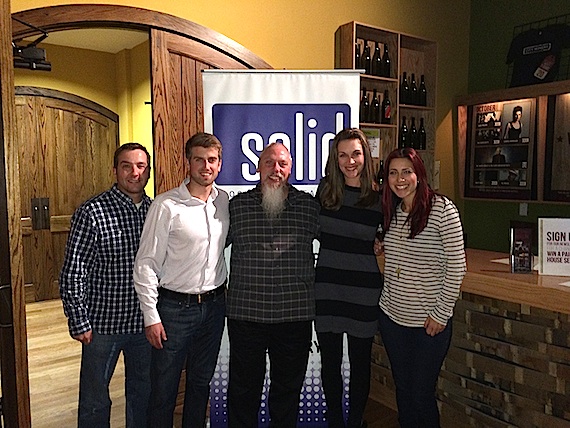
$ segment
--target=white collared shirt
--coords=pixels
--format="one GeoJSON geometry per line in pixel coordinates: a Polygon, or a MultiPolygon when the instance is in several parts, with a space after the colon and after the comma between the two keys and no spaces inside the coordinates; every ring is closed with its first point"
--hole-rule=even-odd
{"type": "Polygon", "coordinates": [[[151,206],[144,225],[139,248],[134,265],[134,283],[144,317],[145,327],[161,322],[156,306],[158,298],[158,288],[163,287],[177,292],[195,294],[210,291],[223,284],[227,277],[227,270],[224,258],[224,249],[229,226],[229,199],[226,192],[214,186],[206,202],[194,197],[187,190],[188,177],[180,186],[157,196],[151,206]]]}

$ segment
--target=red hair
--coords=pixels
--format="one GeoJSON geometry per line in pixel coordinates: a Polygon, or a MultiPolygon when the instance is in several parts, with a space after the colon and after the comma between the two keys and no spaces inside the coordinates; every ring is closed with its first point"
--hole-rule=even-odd
{"type": "Polygon", "coordinates": [[[429,215],[432,209],[434,197],[436,194],[429,185],[427,179],[427,173],[423,161],[417,152],[412,148],[401,148],[393,151],[389,154],[384,163],[384,169],[382,202],[384,215],[383,224],[383,235],[389,230],[391,221],[396,215],[396,208],[402,199],[394,194],[389,185],[389,178],[390,164],[393,159],[401,158],[410,160],[417,178],[417,186],[410,212],[406,221],[410,222],[410,234],[409,238],[413,238],[421,232],[426,227],[429,215]]]}

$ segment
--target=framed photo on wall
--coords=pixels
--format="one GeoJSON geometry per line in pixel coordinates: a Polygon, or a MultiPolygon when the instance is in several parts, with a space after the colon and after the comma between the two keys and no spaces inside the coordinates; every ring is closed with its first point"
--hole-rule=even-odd
{"type": "Polygon", "coordinates": [[[544,201],[551,201],[570,202],[570,174],[568,170],[568,161],[570,158],[570,93],[551,96],[548,97],[546,142],[544,180],[544,201]]]}
{"type": "Polygon", "coordinates": [[[536,200],[535,144],[536,140],[535,126],[536,118],[536,98],[502,101],[469,106],[468,113],[465,182],[465,196],[475,198],[536,200]]]}

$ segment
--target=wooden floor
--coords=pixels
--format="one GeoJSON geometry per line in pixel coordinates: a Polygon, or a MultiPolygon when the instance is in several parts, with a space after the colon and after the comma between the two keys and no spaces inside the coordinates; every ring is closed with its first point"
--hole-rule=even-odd
{"type": "MultiPolygon", "coordinates": [[[[81,349],[80,343],[71,339],[68,333],[66,321],[60,300],[27,304],[28,348],[32,428],[75,427],[77,423],[78,384],[81,349]]],[[[124,419],[125,402],[124,397],[124,366],[121,358],[112,379],[110,388],[112,403],[111,428],[121,428],[125,426],[124,419]]],[[[368,428],[397,428],[397,414],[391,410],[374,401],[369,400],[364,417],[368,422],[368,428]]],[[[178,414],[174,426],[180,426],[180,418],[178,414]]]]}

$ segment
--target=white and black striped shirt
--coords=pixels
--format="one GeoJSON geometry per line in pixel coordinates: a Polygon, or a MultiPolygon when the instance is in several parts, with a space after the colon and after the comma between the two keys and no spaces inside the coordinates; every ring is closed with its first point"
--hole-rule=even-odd
{"type": "Polygon", "coordinates": [[[409,239],[410,230],[409,224],[405,222],[408,214],[402,211],[401,206],[397,207],[396,214],[384,239],[385,264],[384,275],[384,286],[380,300],[380,307],[393,321],[401,325],[411,327],[423,327],[425,320],[429,316],[438,322],[445,325],[453,313],[453,308],[458,297],[461,284],[466,272],[466,266],[462,226],[457,208],[448,198],[436,196],[425,229],[413,238],[409,239]]]}

